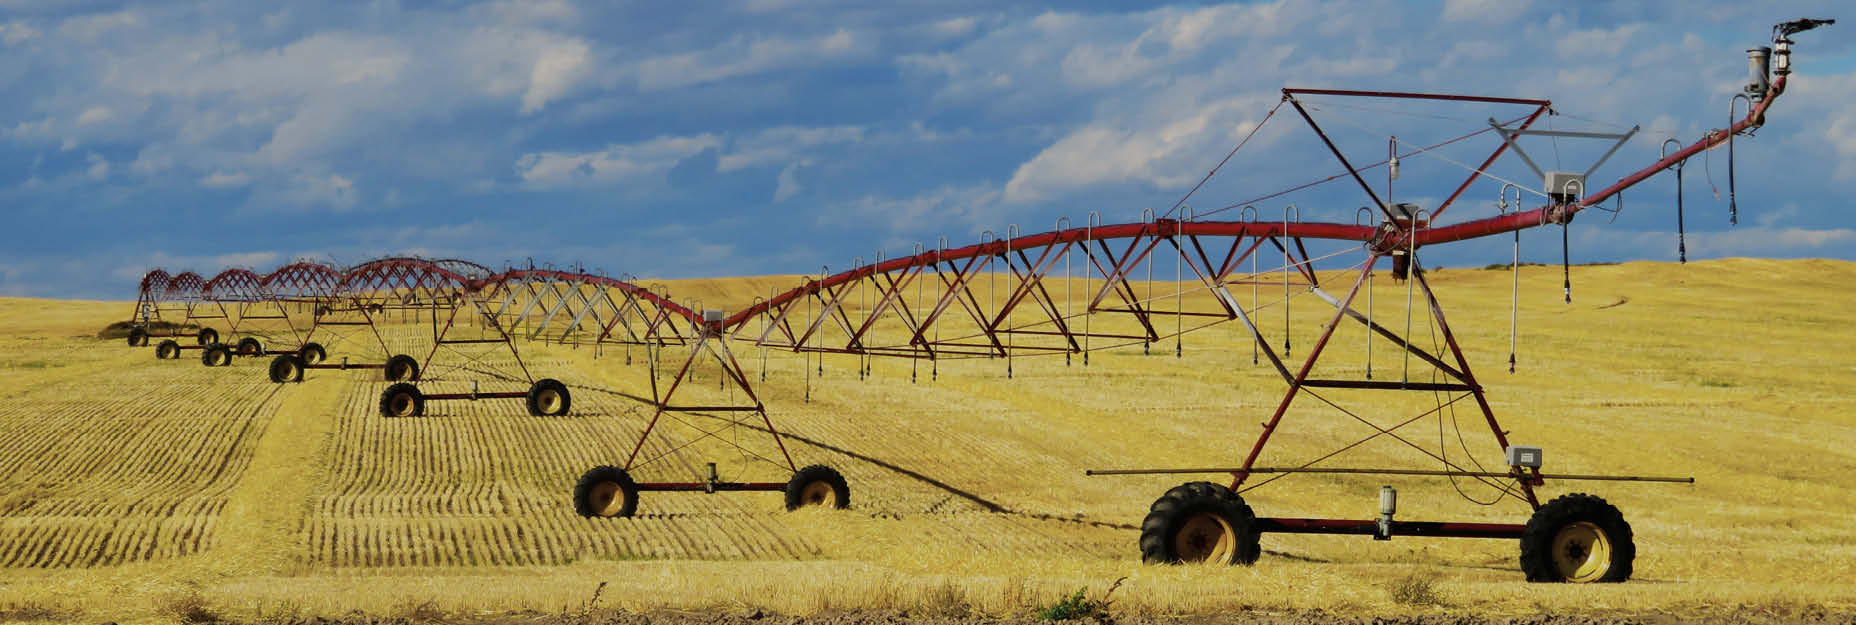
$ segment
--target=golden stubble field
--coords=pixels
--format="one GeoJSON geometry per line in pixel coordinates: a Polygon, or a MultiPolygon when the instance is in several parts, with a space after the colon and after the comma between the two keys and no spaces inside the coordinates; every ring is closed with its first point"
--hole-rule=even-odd
{"type": "MultiPolygon", "coordinates": [[[[998,360],[943,362],[932,382],[925,363],[877,359],[863,381],[852,358],[807,361],[770,353],[761,391],[799,464],[833,464],[852,484],[852,510],[783,512],[778,493],[713,495],[646,492],[636,519],[580,519],[568,496],[584,469],[623,460],[649,412],[625,394],[650,394],[643,353],[532,343],[521,352],[531,370],[572,386],[575,406],[568,417],[529,417],[516,401],[435,404],[423,419],[382,419],[373,408],[385,383],[366,372],[313,371],[303,384],[271,385],[256,358],[209,370],[190,352],[174,362],[93,335],[129,314],[129,303],[0,299],[0,618],[162,623],[192,604],[224,616],[556,610],[585,603],[602,582],[601,605],[629,609],[759,609],[797,615],[872,608],[1013,616],[1085,587],[1096,596],[1120,577],[1116,611],[1153,614],[1315,609],[1354,614],[1659,611],[1686,615],[1732,606],[1850,609],[1856,594],[1856,362],[1856,263],[1733,259],[1688,264],[1638,263],[1574,268],[1575,303],[1561,304],[1558,267],[1523,268],[1519,373],[1506,373],[1509,272],[1446,268],[1431,279],[1503,423],[1517,442],[1545,446],[1548,472],[1695,475],[1697,484],[1549,483],[1542,495],[1592,491],[1621,507],[1637,536],[1636,576],[1625,585],[1569,586],[1523,583],[1513,541],[1265,535],[1263,559],[1252,568],[1142,566],[1133,529],[1155,497],[1187,477],[1084,477],[1085,468],[1227,466],[1238,461],[1284,388],[1272,370],[1250,364],[1250,339],[1230,323],[1186,336],[1178,359],[1172,342],[1094,354],[1089,368],[1057,358],[1017,359],[1011,380],[998,360]],[[1397,602],[1394,588],[1427,582],[1442,603],[1397,602]]],[[[1372,518],[1381,482],[1401,488],[1400,519],[1525,522],[1524,505],[1470,503],[1442,479],[1298,476],[1246,495],[1260,516],[1372,518]]],[[[1292,409],[1264,464],[1302,461],[1371,431],[1310,401],[1292,409]]],[[[640,479],[696,480],[705,461],[719,462],[725,479],[784,481],[789,475],[707,441],[637,471],[640,479]]],[[[1412,425],[1413,440],[1496,466],[1502,457],[1473,410],[1412,425]]],[[[794,277],[666,281],[677,295],[732,309],[794,277]]],[[[1414,451],[1381,440],[1330,464],[1439,468],[1414,451]]],[[[1391,398],[1383,393],[1344,398],[1383,421],[1420,413],[1434,398],[1391,398]]],[[[1298,297],[1295,332],[1304,347],[1332,308],[1298,297]]],[[[1340,334],[1327,365],[1344,371],[1363,366],[1363,338],[1340,334]]],[[[711,423],[677,423],[646,452],[671,450],[711,423]]],[[[712,370],[692,382],[692,398],[728,400],[712,370]]],[[[1379,307],[1402,323],[1402,291],[1381,282],[1379,307]]],[[[1396,377],[1400,362],[1382,341],[1375,350],[1375,372],[1396,377]]],[[[760,351],[735,347],[751,374],[763,371],[760,351]]],[[[469,390],[463,376],[447,376],[427,390],[469,390]]],[[[752,430],[732,430],[747,445],[765,444],[752,430]]]]}

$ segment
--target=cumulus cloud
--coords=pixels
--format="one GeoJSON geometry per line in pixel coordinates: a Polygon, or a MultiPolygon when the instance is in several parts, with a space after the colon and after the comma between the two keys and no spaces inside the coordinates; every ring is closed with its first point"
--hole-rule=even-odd
{"type": "Polygon", "coordinates": [[[530,76],[530,83],[522,98],[521,112],[526,114],[538,111],[550,101],[568,92],[586,74],[589,65],[590,49],[584,42],[569,41],[550,48],[535,60],[530,76]]]}
{"type": "Polygon", "coordinates": [[[1178,187],[1192,183],[1194,171],[1178,160],[1184,155],[1199,156],[1198,148],[1211,141],[1224,142],[1230,136],[1224,129],[1245,133],[1258,124],[1256,105],[1268,101],[1268,96],[1230,98],[1208,104],[1187,116],[1157,122],[1156,126],[1119,129],[1095,123],[1071,132],[1018,167],[1004,188],[1004,200],[1016,203],[1040,202],[1069,191],[1105,184],[1140,182],[1160,187],[1178,187]]]}

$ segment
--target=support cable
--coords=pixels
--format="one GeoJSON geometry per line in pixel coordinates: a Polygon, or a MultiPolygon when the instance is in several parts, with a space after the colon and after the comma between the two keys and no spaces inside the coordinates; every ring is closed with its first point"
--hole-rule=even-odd
{"type": "Polygon", "coordinates": [[[1238,144],[1189,191],[1167,211],[1165,217],[1170,217],[1176,210],[1185,205],[1189,198],[1195,193],[1229,161],[1273,116],[1276,112],[1289,99],[1285,97],[1281,99],[1271,108],[1263,119],[1254,126],[1238,144]]]}
{"type": "MultiPolygon", "coordinates": [[[[1250,205],[1330,182],[1348,176],[1350,172],[1344,171],[1321,179],[1288,188],[1211,210],[1199,217],[1205,217],[1225,211],[1242,208],[1250,205]]],[[[1494,130],[1491,126],[1431,145],[1399,156],[1409,157],[1469,139],[1494,130]]],[[[1363,166],[1360,171],[1368,170],[1386,164],[1386,160],[1363,166]]],[[[1525,114],[1501,125],[1511,125],[1527,119],[1525,114]]],[[[1442,159],[1472,171],[1478,170],[1448,159],[1442,159]]],[[[1484,172],[1485,176],[1496,178],[1484,172]]],[[[1369,130],[1370,134],[1378,134],[1369,130]]]]}

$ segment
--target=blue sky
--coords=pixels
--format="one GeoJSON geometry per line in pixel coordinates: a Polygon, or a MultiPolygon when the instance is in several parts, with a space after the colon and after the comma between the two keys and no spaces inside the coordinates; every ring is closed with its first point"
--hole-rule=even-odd
{"type": "MultiPolygon", "coordinates": [[[[349,263],[394,252],[463,257],[494,265],[529,259],[660,278],[795,272],[908,253],[916,242],[972,243],[985,230],[1047,231],[1058,218],[1137,221],[1143,207],[1169,207],[1269,111],[1284,86],[1459,92],[1554,99],[1554,129],[1645,128],[1594,176],[1602,183],[1652,161],[1663,138],[1690,140],[1725,122],[1727,103],[1746,73],[1743,49],[1766,42],[1772,23],[1799,17],[1839,17],[1835,2],[1528,3],[1519,1],[1206,3],[1136,6],[1132,3],[858,2],[779,0],[692,3],[458,2],[292,3],[0,2],[0,212],[0,295],[124,299],[145,269],[271,268],[300,256],[349,263]]],[[[1856,257],[1848,193],[1856,173],[1856,23],[1799,35],[1796,82],[1755,138],[1737,144],[1741,226],[1727,227],[1725,151],[1692,160],[1686,173],[1691,256],[1856,257]]],[[[1351,158],[1383,156],[1388,134],[1415,145],[1438,141],[1526,112],[1512,107],[1441,106],[1328,99],[1308,102],[1351,158]]],[[[1190,204],[1207,210],[1336,172],[1334,161],[1286,108],[1190,204]]],[[[1574,260],[1675,259],[1673,177],[1663,175],[1628,193],[1621,215],[1589,214],[1573,227],[1574,260]]],[[[1308,220],[1351,220],[1364,195],[1344,180],[1259,205],[1271,217],[1294,201],[1308,220]]],[[[1411,158],[1395,187],[1398,198],[1433,206],[1465,172],[1439,158],[1411,158]]],[[[1506,261],[1507,243],[1487,240],[1440,248],[1426,257],[1445,266],[1506,261]]],[[[1581,170],[1604,146],[1530,139],[1534,157],[1581,170]]],[[[1446,221],[1491,215],[1498,182],[1476,185],[1446,221]]],[[[1471,163],[1496,145],[1486,133],[1436,155],[1471,163]]],[[[1529,234],[1528,257],[1558,259],[1557,235],[1529,234]]],[[[1491,172],[1520,182],[1530,176],[1510,157],[1491,172]]]]}

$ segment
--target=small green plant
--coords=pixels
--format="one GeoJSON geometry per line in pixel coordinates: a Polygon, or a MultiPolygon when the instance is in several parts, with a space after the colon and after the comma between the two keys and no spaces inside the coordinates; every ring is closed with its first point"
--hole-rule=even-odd
{"type": "Polygon", "coordinates": [[[1436,592],[1433,579],[1427,577],[1413,574],[1396,581],[1388,586],[1388,592],[1392,601],[1399,604],[1408,605],[1445,605],[1442,599],[1436,592]]]}
{"type": "Polygon", "coordinates": [[[1039,620],[1048,622],[1065,621],[1087,618],[1106,621],[1109,617],[1108,608],[1111,602],[1110,597],[1126,578],[1124,577],[1116,580],[1110,587],[1101,600],[1091,600],[1085,597],[1086,588],[1080,588],[1073,594],[1057,602],[1038,611],[1036,616],[1039,620]]]}

